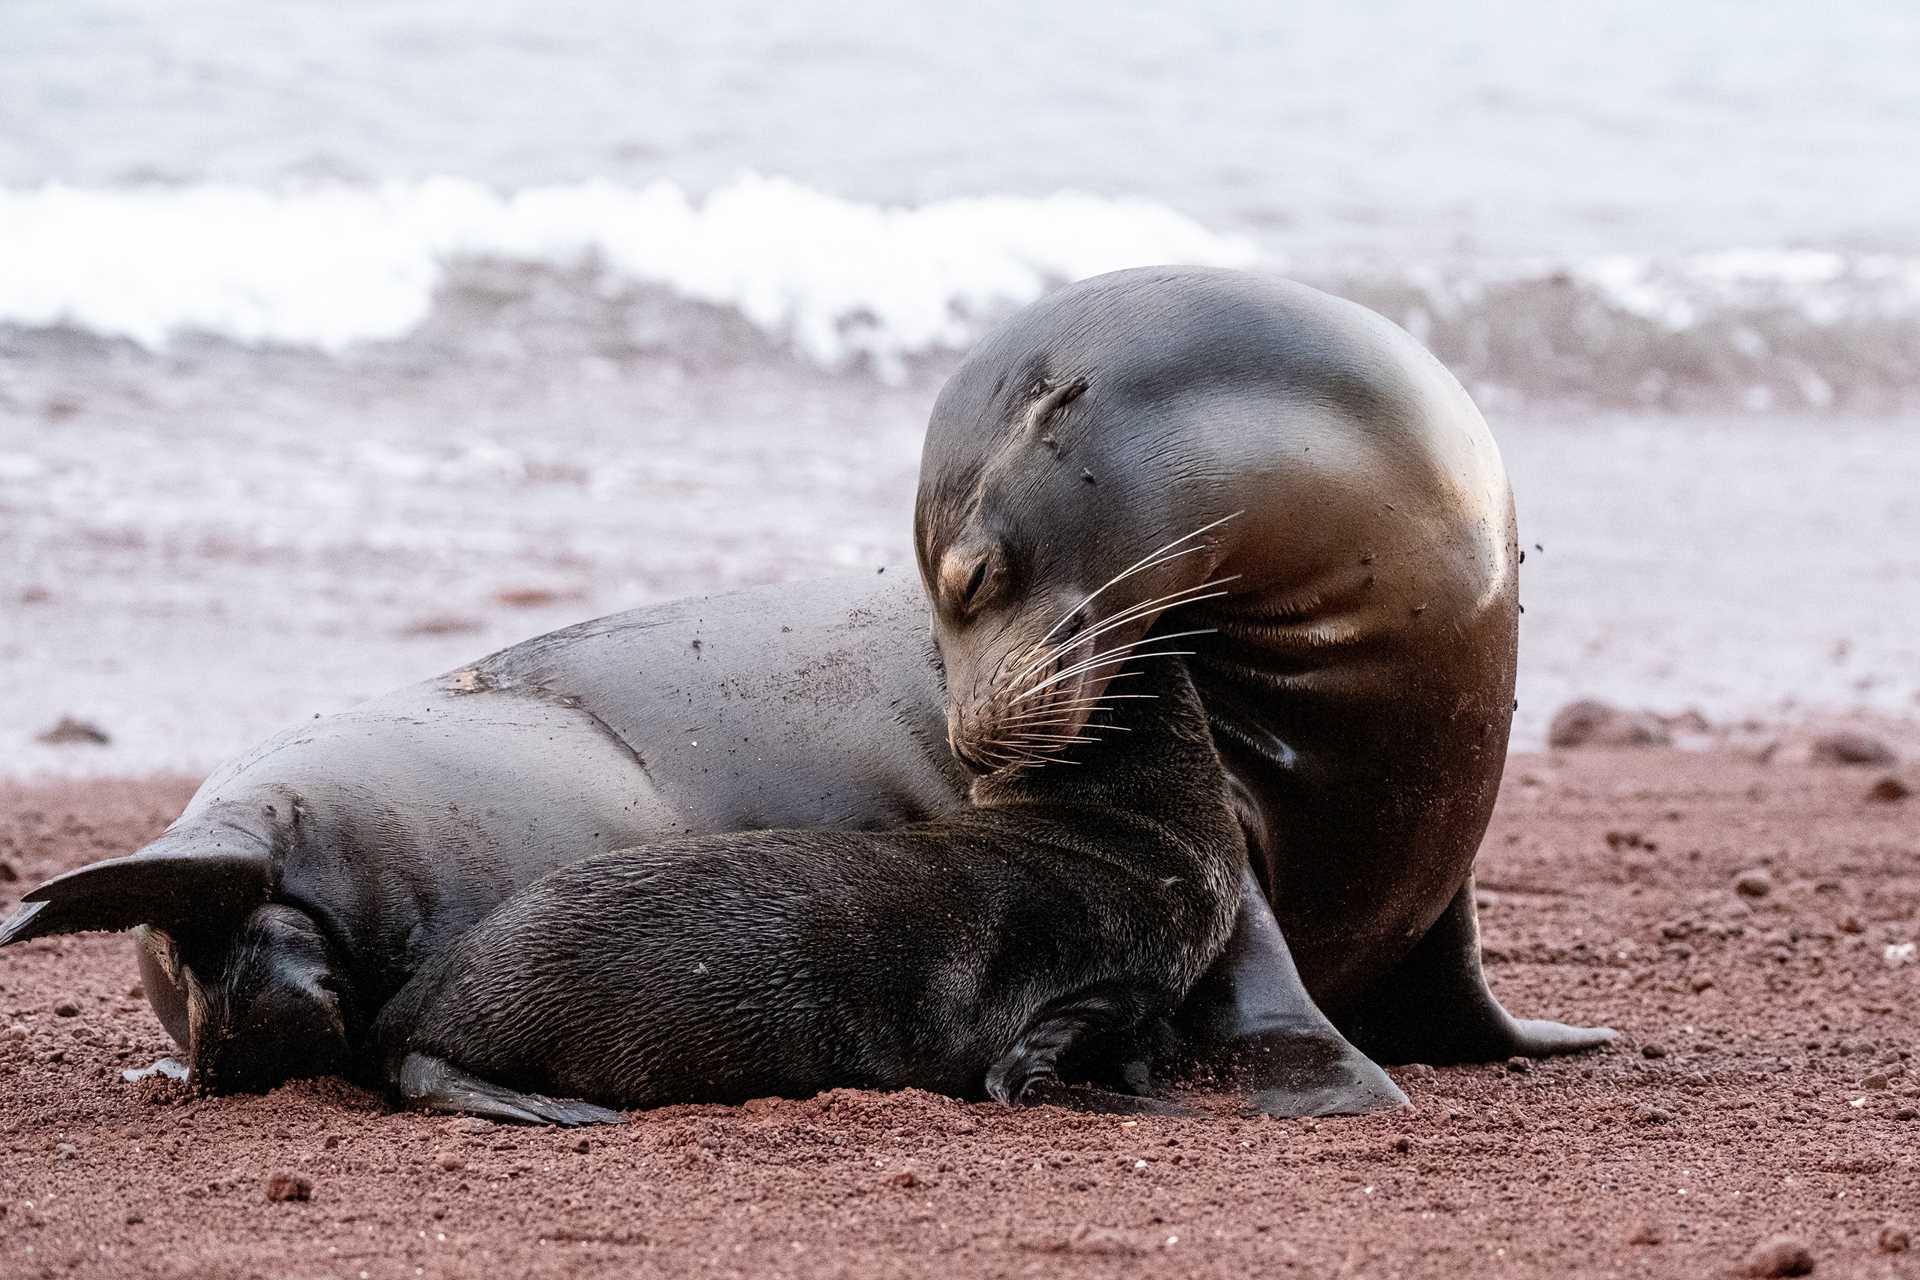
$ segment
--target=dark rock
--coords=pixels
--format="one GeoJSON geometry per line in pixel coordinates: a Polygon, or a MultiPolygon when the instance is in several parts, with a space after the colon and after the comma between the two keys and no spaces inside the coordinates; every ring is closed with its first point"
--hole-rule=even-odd
{"type": "Polygon", "coordinates": [[[56,724],[36,736],[36,741],[48,745],[106,745],[112,740],[106,732],[93,723],[71,717],[62,717],[56,724]]]}
{"type": "Polygon", "coordinates": [[[77,1001],[71,998],[65,998],[53,1004],[53,1011],[56,1016],[65,1018],[78,1016],[81,1011],[80,1006],[77,1001]]]}
{"type": "Polygon", "coordinates": [[[494,598],[497,603],[511,608],[541,608],[563,603],[577,602],[584,597],[580,591],[531,586],[502,589],[496,592],[494,598]]]}
{"type": "Polygon", "coordinates": [[[1757,1277],[1792,1277],[1810,1274],[1815,1269],[1815,1261],[1809,1249],[1795,1238],[1785,1235],[1777,1235],[1757,1245],[1748,1255],[1743,1269],[1746,1275],[1757,1277]]]}
{"type": "Polygon", "coordinates": [[[1627,1243],[1635,1245],[1656,1245],[1664,1243],[1666,1239],[1666,1232],[1660,1225],[1649,1223],[1643,1223],[1633,1229],[1627,1236],[1627,1243]]]}
{"type": "Polygon", "coordinates": [[[1880,1231],[1877,1242],[1879,1250],[1886,1253],[1902,1253],[1908,1251],[1911,1246],[1911,1239],[1908,1230],[1895,1226],[1887,1226],[1880,1231]]]}
{"type": "Polygon", "coordinates": [[[275,1173],[267,1182],[265,1192],[267,1200],[271,1202],[305,1202],[312,1198],[313,1185],[309,1180],[301,1176],[288,1173],[275,1173]]]}
{"type": "Polygon", "coordinates": [[[1641,1052],[1643,1057],[1650,1060],[1656,1060],[1666,1058],[1668,1051],[1663,1045],[1656,1043],[1649,1043],[1641,1047],[1641,1052]]]}
{"type": "Polygon", "coordinates": [[[1883,741],[1870,735],[1855,731],[1841,731],[1819,737],[1811,745],[1810,758],[1814,764],[1863,767],[1869,766],[1888,767],[1897,763],[1897,756],[1883,741]]]}
{"type": "Polygon", "coordinates": [[[1753,868],[1739,872],[1734,881],[1734,889],[1740,896],[1756,899],[1764,897],[1771,893],[1774,886],[1770,876],[1764,869],[1753,868]]]}
{"type": "Polygon", "coordinates": [[[480,631],[483,625],[476,619],[454,615],[432,615],[417,620],[401,630],[399,634],[405,637],[427,637],[468,634],[480,631]]]}
{"type": "Polygon", "coordinates": [[[1559,749],[1571,749],[1587,747],[1638,747],[1671,745],[1671,731],[1656,717],[1642,713],[1628,713],[1602,702],[1588,699],[1574,702],[1560,709],[1549,724],[1548,746],[1559,749]]]}

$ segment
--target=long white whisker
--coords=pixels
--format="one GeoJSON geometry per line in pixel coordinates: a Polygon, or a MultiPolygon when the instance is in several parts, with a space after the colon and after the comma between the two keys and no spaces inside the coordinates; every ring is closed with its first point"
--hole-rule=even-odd
{"type": "MultiPolygon", "coordinates": [[[[1122,653],[1150,644],[1193,636],[1213,634],[1215,629],[1207,628],[1164,634],[1151,634],[1134,641],[1100,650],[1079,659],[1063,670],[1068,672],[1082,667],[1084,663],[1122,653]]],[[[1035,687],[1044,687],[1044,684],[1035,687]]]]}
{"type": "Polygon", "coordinates": [[[1082,599],[1079,604],[1065,614],[1041,639],[1041,644],[1050,639],[1067,622],[1106,590],[1135,573],[1150,567],[1169,551],[1241,515],[1245,511],[1237,511],[1226,516],[1202,526],[1151,552],[1082,599]]]}
{"type": "MultiPolygon", "coordinates": [[[[1158,656],[1192,656],[1192,651],[1161,651],[1134,653],[1124,652],[1103,654],[1090,657],[1061,670],[1053,679],[1069,677],[1136,656],[1143,658],[1158,656]]],[[[1136,646],[1125,646],[1129,651],[1136,646]]]]}
{"type": "Polygon", "coordinates": [[[1117,664],[1140,658],[1183,656],[1193,656],[1193,651],[1165,651],[1161,652],[1124,654],[1096,661],[1090,659],[1056,674],[1030,690],[1013,699],[1017,702],[1041,692],[1050,685],[1059,681],[1098,667],[1117,664]]]}
{"type": "MultiPolygon", "coordinates": [[[[1057,725],[1064,726],[1074,724],[1074,716],[1070,713],[1064,715],[1050,711],[1009,718],[1001,723],[1009,730],[1025,732],[1040,730],[1057,725]]],[[[1130,731],[1127,727],[1103,723],[1097,726],[1104,729],[1109,728],[1124,732],[1130,731]]],[[[1103,709],[1097,707],[1080,720],[1082,724],[1090,723],[1092,715],[1103,709]]]]}
{"type": "Polygon", "coordinates": [[[1155,608],[1167,609],[1192,605],[1202,600],[1221,597],[1231,593],[1224,590],[1208,590],[1236,580],[1240,575],[1227,576],[1130,605],[1092,628],[1050,647],[1043,654],[1009,677],[1008,683],[1012,683],[1034,670],[1107,632],[1127,624],[1155,608]]]}
{"type": "MultiPolygon", "coordinates": [[[[1045,706],[1028,709],[1021,715],[1006,717],[1000,722],[1013,722],[1045,718],[1060,718],[1069,716],[1078,711],[1091,712],[1111,709],[1104,696],[1069,698],[1049,703],[1045,706]]],[[[1135,694],[1131,695],[1112,695],[1116,697],[1145,698],[1155,695],[1135,694]]]]}
{"type": "Polygon", "coordinates": [[[1153,569],[1186,555],[1205,550],[1205,545],[1201,544],[1182,548],[1167,555],[1161,555],[1157,552],[1135,563],[1085,596],[1063,615],[1046,634],[1041,637],[1041,643],[1050,638],[1070,619],[1103,593],[1134,575],[1153,569]]]}

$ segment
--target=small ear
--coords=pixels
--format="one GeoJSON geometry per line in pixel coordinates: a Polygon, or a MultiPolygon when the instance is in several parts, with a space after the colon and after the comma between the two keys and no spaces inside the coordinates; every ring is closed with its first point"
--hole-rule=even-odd
{"type": "Polygon", "coordinates": [[[1057,446],[1051,432],[1052,422],[1062,410],[1086,391],[1089,384],[1085,378],[1071,378],[1062,380],[1045,380],[1037,386],[1035,395],[1026,410],[1025,427],[1028,433],[1037,435],[1042,443],[1051,448],[1057,446]]]}
{"type": "Polygon", "coordinates": [[[120,931],[144,924],[169,931],[240,915],[268,901],[273,867],[266,852],[206,852],[149,846],[147,851],[91,864],[47,881],[26,894],[19,909],[0,925],[0,946],[58,934],[92,931],[120,931]]]}

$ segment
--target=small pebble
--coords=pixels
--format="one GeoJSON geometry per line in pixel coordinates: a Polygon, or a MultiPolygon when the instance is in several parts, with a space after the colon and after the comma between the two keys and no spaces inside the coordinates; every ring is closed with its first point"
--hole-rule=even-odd
{"type": "Polygon", "coordinates": [[[266,1199],[271,1202],[304,1202],[311,1200],[313,1187],[309,1180],[298,1175],[287,1173],[275,1173],[267,1182],[265,1191],[266,1199]]]}
{"type": "Polygon", "coordinates": [[[892,1175],[889,1180],[891,1185],[902,1188],[911,1188],[919,1185],[919,1180],[916,1174],[910,1170],[902,1170],[892,1175]]]}
{"type": "Polygon", "coordinates": [[[1665,1124],[1672,1120],[1672,1115],[1664,1110],[1652,1106],[1643,1105],[1636,1107],[1634,1113],[1634,1119],[1637,1123],[1650,1125],[1665,1124]]]}
{"type": "Polygon", "coordinates": [[[440,1169],[450,1172],[459,1171],[465,1167],[465,1160],[457,1153],[450,1150],[443,1150],[436,1153],[434,1157],[434,1162],[440,1169]]]}
{"type": "Polygon", "coordinates": [[[1759,1244],[1748,1254],[1744,1268],[1745,1274],[1755,1277],[1792,1277],[1810,1274],[1815,1268],[1814,1258],[1806,1246],[1791,1236],[1777,1235],[1759,1244]]]}
{"type": "Polygon", "coordinates": [[[1912,788],[1899,777],[1891,774],[1879,779],[1870,787],[1865,797],[1868,801],[1874,803],[1895,803],[1906,799],[1913,794],[1912,788]]]}
{"type": "Polygon", "coordinates": [[[54,1004],[53,1011],[58,1017],[74,1017],[80,1015],[80,1006],[76,1000],[68,998],[61,1000],[54,1004]]]}
{"type": "Polygon", "coordinates": [[[1902,1228],[1889,1225],[1880,1231],[1877,1242],[1880,1250],[1886,1253],[1902,1253],[1908,1251],[1911,1246],[1910,1232],[1902,1228]]]}
{"type": "Polygon", "coordinates": [[[1531,1072],[1533,1068],[1533,1064],[1531,1060],[1523,1056],[1516,1055],[1506,1060],[1505,1066],[1510,1073],[1519,1074],[1525,1074],[1531,1072]]]}
{"type": "Polygon", "coordinates": [[[583,1136],[575,1139],[571,1145],[574,1152],[581,1154],[587,1154],[591,1149],[591,1143],[589,1139],[583,1136]]]}
{"type": "Polygon", "coordinates": [[[1895,944],[1888,944],[1883,951],[1883,958],[1888,967],[1902,967],[1916,962],[1916,952],[1920,950],[1913,941],[1895,944]]]}
{"type": "Polygon", "coordinates": [[[1740,872],[1735,878],[1734,887],[1737,893],[1744,897],[1756,899],[1769,895],[1774,887],[1771,878],[1765,870],[1754,868],[1740,872]]]}
{"type": "Polygon", "coordinates": [[[1627,1243],[1635,1245],[1659,1245],[1666,1241],[1665,1229],[1656,1224],[1644,1223],[1634,1228],[1627,1237],[1627,1243]]]}
{"type": "Polygon", "coordinates": [[[1641,1047],[1641,1052],[1643,1057],[1650,1060],[1656,1060],[1665,1058],[1669,1051],[1662,1045],[1658,1043],[1649,1043],[1641,1047]]]}
{"type": "Polygon", "coordinates": [[[328,1150],[332,1150],[337,1149],[340,1144],[340,1136],[331,1134],[326,1136],[323,1142],[323,1149],[328,1150]]]}
{"type": "Polygon", "coordinates": [[[1891,1082],[1891,1076],[1885,1073],[1873,1073],[1863,1078],[1860,1083],[1860,1088],[1871,1091],[1877,1091],[1889,1089],[1891,1082]]]}
{"type": "Polygon", "coordinates": [[[1711,977],[1704,974],[1696,974],[1691,978],[1690,983],[1691,990],[1696,994],[1703,993],[1714,988],[1717,982],[1711,977]]]}
{"type": "Polygon", "coordinates": [[[61,1161],[70,1161],[77,1155],[77,1147],[72,1143],[59,1143],[56,1148],[56,1158],[61,1161]]]}

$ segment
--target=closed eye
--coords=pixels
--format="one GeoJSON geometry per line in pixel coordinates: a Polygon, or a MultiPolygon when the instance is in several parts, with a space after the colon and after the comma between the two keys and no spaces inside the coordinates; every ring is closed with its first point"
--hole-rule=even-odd
{"type": "Polygon", "coordinates": [[[983,557],[975,567],[963,591],[959,607],[963,613],[970,611],[974,601],[986,580],[988,569],[988,559],[983,557]]]}

